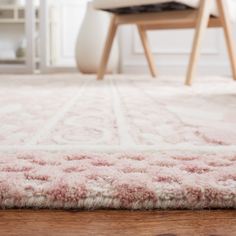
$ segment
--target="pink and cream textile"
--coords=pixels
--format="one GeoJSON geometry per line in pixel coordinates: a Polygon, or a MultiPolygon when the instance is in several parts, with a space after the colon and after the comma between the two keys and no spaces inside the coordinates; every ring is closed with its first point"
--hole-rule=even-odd
{"type": "Polygon", "coordinates": [[[0,76],[0,207],[77,208],[155,209],[232,208],[236,208],[236,83],[229,78],[202,78],[191,88],[184,86],[181,78],[171,78],[153,79],[134,76],[130,78],[115,77],[97,82],[94,78],[68,75],[61,76],[9,77],[0,76]]]}

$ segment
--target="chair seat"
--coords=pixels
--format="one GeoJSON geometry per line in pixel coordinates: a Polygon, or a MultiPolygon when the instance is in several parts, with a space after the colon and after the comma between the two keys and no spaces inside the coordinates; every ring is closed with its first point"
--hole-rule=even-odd
{"type": "MultiPolygon", "coordinates": [[[[184,4],[189,7],[198,8],[200,1],[198,0],[178,0],[174,1],[166,0],[94,0],[93,2],[94,6],[96,9],[107,10],[123,8],[132,7],[141,7],[156,4],[171,3],[175,2],[177,3],[184,4]]],[[[230,17],[232,21],[236,21],[236,0],[225,0],[228,4],[230,17]]],[[[216,3],[214,3],[211,10],[211,14],[217,16],[218,14],[216,3]]]]}

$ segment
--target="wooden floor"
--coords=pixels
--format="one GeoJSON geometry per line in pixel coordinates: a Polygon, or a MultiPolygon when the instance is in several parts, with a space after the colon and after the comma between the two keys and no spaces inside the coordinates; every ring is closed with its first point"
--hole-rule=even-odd
{"type": "Polygon", "coordinates": [[[199,236],[203,235],[210,236],[236,236],[236,211],[162,211],[140,212],[116,211],[105,211],[85,212],[67,211],[69,212],[42,210],[38,211],[26,210],[4,210],[0,212],[0,235],[3,236],[15,235],[20,236],[26,236],[30,235],[37,236],[53,236],[57,235],[64,236],[80,236],[89,235],[93,236],[106,235],[113,236],[118,235],[127,236],[137,235],[160,236],[176,236],[174,235],[199,236]]]}

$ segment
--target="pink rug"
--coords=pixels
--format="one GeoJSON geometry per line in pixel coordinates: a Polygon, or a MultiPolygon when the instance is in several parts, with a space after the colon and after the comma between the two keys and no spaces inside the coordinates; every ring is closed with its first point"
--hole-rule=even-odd
{"type": "Polygon", "coordinates": [[[214,208],[236,208],[236,83],[227,78],[201,78],[191,89],[182,85],[182,78],[164,78],[156,80],[134,76],[130,78],[115,77],[98,82],[89,77],[66,75],[62,76],[7,77],[1,76],[0,84],[0,208],[18,207],[95,209],[100,208],[131,209],[191,209],[214,208]]]}

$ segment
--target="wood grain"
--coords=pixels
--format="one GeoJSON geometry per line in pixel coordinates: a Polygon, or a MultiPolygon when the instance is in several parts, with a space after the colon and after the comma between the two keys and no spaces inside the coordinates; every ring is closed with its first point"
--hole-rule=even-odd
{"type": "Polygon", "coordinates": [[[231,64],[233,76],[234,80],[236,80],[236,56],[235,43],[234,41],[232,29],[231,22],[228,16],[229,16],[229,13],[227,5],[223,0],[217,0],[217,4],[219,9],[220,15],[220,20],[221,20],[225,35],[226,42],[229,56],[231,64]]]}
{"type": "Polygon", "coordinates": [[[193,77],[195,76],[196,72],[197,65],[200,54],[201,47],[202,45],[203,37],[207,29],[207,27],[209,23],[210,15],[210,11],[212,4],[212,0],[201,0],[200,3],[199,14],[197,18],[195,34],[193,43],[191,56],[190,59],[188,68],[186,81],[185,84],[187,85],[191,85],[192,83],[193,77]]]}
{"type": "Polygon", "coordinates": [[[0,211],[0,236],[27,236],[31,235],[36,236],[78,236],[90,235],[113,236],[117,235],[128,236],[137,235],[144,236],[168,236],[183,235],[199,236],[203,235],[212,236],[236,236],[236,211],[154,211],[140,212],[118,211],[96,211],[92,212],[60,211],[40,210],[36,211],[30,210],[7,210],[5,211],[0,211]]]}
{"type": "Polygon", "coordinates": [[[116,35],[117,29],[117,24],[115,23],[116,21],[116,16],[114,15],[111,20],[110,25],[108,32],[108,34],[105,45],[103,51],[102,57],[99,68],[97,75],[97,80],[101,80],[104,78],[104,74],[105,74],[109,58],[112,48],[114,40],[116,35]]]}
{"type": "MultiPolygon", "coordinates": [[[[198,10],[182,10],[178,11],[167,11],[155,13],[144,13],[132,14],[116,15],[116,24],[120,25],[131,24],[139,25],[146,29],[147,30],[177,29],[194,28],[196,27],[196,20],[199,14],[198,10]]],[[[208,27],[222,27],[221,23],[219,19],[220,18],[211,17],[209,20],[208,27]]]]}
{"type": "Polygon", "coordinates": [[[142,26],[139,26],[137,25],[138,30],[142,44],[144,49],[145,55],[146,56],[149,67],[152,77],[157,77],[157,72],[155,62],[155,60],[152,54],[146,30],[143,29],[142,26]]]}

